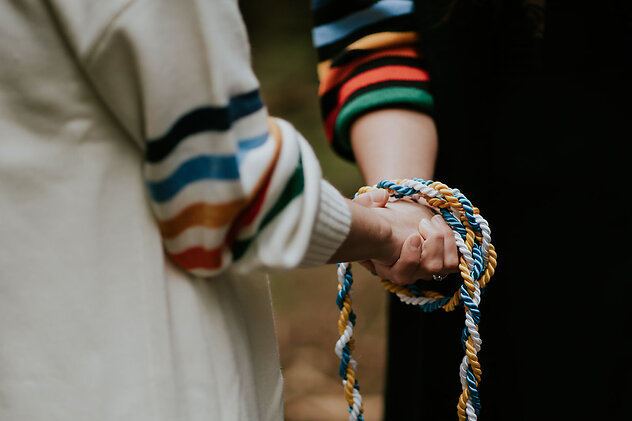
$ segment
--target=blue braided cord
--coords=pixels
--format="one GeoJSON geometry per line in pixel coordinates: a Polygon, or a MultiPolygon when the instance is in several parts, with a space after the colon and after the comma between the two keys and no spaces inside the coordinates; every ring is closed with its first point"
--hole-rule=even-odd
{"type": "Polygon", "coordinates": [[[470,275],[473,279],[478,280],[480,279],[483,273],[484,269],[483,264],[483,260],[481,246],[478,244],[474,244],[472,248],[472,257],[474,261],[473,268],[470,275]]]}
{"type": "MultiPolygon", "coordinates": [[[[359,391],[360,390],[357,378],[356,377],[354,384],[354,389],[355,389],[359,391]]],[[[364,421],[363,415],[364,414],[360,413],[358,415],[358,421],[364,421]]],[[[352,412],[353,409],[351,405],[349,408],[349,412],[352,412]]]]}
{"type": "MultiPolygon", "coordinates": [[[[358,415],[358,421],[364,421],[364,419],[362,415],[364,414],[360,413],[358,415]]],[[[348,410],[350,414],[353,410],[353,409],[350,405],[348,409],[348,410]]]]}
{"type": "Polygon", "coordinates": [[[342,310],[344,302],[344,298],[345,298],[351,286],[351,285],[346,282],[341,285],[341,289],[339,290],[337,295],[336,298],[336,303],[339,309],[342,310]]]}
{"type": "MultiPolygon", "coordinates": [[[[451,299],[451,297],[444,297],[442,298],[438,298],[433,301],[419,306],[424,312],[431,312],[446,305],[451,299]]],[[[412,284],[406,287],[415,297],[419,297],[423,295],[419,289],[417,285],[412,284]]]]}
{"type": "Polygon", "coordinates": [[[465,352],[466,350],[466,343],[468,339],[469,336],[469,332],[467,328],[468,327],[464,327],[462,331],[461,339],[463,351],[465,352]]]}
{"type": "Polygon", "coordinates": [[[477,415],[481,414],[480,413],[481,405],[480,396],[477,387],[475,377],[470,367],[467,371],[466,379],[468,387],[470,391],[470,399],[477,415]]]}
{"type": "Polygon", "coordinates": [[[353,283],[353,279],[352,274],[349,268],[347,267],[344,278],[346,279],[342,284],[340,289],[337,294],[336,301],[338,307],[341,311],[344,303],[344,299],[351,289],[353,283]]]}
{"type": "MultiPolygon", "coordinates": [[[[364,418],[362,417],[362,413],[359,413],[358,416],[357,420],[360,421],[364,421],[364,418]]],[[[348,410],[349,412],[350,414],[353,410],[352,406],[351,408],[350,406],[348,410]]]]}
{"type": "Polygon", "coordinates": [[[477,306],[472,299],[469,294],[465,285],[461,285],[461,292],[460,297],[464,304],[470,311],[476,325],[478,325],[480,321],[480,312],[477,306]]]}
{"type": "Polygon", "coordinates": [[[346,344],[342,351],[341,363],[339,366],[339,375],[342,379],[346,380],[347,379],[346,372],[350,361],[351,355],[351,351],[349,348],[348,344],[346,344]]]}
{"type": "Polygon", "coordinates": [[[462,206],[465,212],[466,217],[470,226],[476,230],[480,232],[480,227],[474,216],[473,206],[471,203],[462,193],[458,192],[453,195],[458,199],[462,206]]]}
{"type": "Polygon", "coordinates": [[[451,297],[445,297],[437,299],[435,301],[421,305],[419,307],[422,311],[427,312],[431,312],[443,307],[444,306],[451,300],[451,297]]]}
{"type": "MultiPolygon", "coordinates": [[[[420,304],[419,307],[422,311],[427,312],[431,312],[436,310],[446,305],[452,298],[450,297],[444,297],[442,298],[438,298],[431,302],[424,304],[420,304]]],[[[412,284],[405,287],[407,289],[416,297],[423,296],[422,292],[418,289],[420,288],[416,285],[412,284]]]]}
{"type": "Polygon", "coordinates": [[[418,193],[418,191],[412,188],[403,186],[388,180],[382,180],[377,184],[376,188],[386,188],[392,190],[396,192],[393,196],[399,198],[406,196],[412,195],[418,193]]]}
{"type": "Polygon", "coordinates": [[[455,231],[465,240],[466,236],[466,230],[463,225],[449,210],[445,209],[440,210],[442,216],[451,229],[455,231]]]}
{"type": "Polygon", "coordinates": [[[430,180],[426,180],[418,178],[412,178],[411,180],[425,184],[427,187],[435,181],[430,180]]]}
{"type": "MultiPolygon", "coordinates": [[[[419,307],[422,311],[427,312],[431,312],[436,310],[442,307],[448,303],[451,299],[451,297],[445,297],[436,299],[431,302],[424,304],[420,304],[419,307]]],[[[404,287],[407,289],[416,297],[419,297],[423,295],[417,286],[413,284],[404,287]]]]}
{"type": "Polygon", "coordinates": [[[406,288],[416,297],[422,296],[421,295],[421,293],[417,286],[413,284],[406,286],[406,288]]]}

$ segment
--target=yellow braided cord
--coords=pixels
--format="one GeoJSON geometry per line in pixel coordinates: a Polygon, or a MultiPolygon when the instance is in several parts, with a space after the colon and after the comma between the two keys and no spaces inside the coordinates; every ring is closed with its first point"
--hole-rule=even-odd
{"type": "MultiPolygon", "coordinates": [[[[481,293],[493,275],[497,264],[497,253],[491,242],[489,226],[480,214],[479,209],[475,207],[457,190],[449,187],[442,183],[415,179],[404,179],[391,181],[385,180],[374,186],[364,186],[358,190],[358,195],[379,189],[385,189],[395,199],[407,196],[417,200],[422,200],[439,211],[453,230],[460,256],[459,261],[459,271],[463,281],[461,286],[450,298],[432,290],[421,290],[413,286],[400,286],[382,278],[381,283],[386,290],[397,295],[405,303],[419,306],[424,311],[433,311],[439,309],[450,312],[461,306],[465,311],[465,327],[462,339],[465,353],[460,369],[462,389],[457,405],[457,414],[460,421],[476,421],[480,411],[480,402],[478,387],[482,377],[482,371],[478,356],[481,345],[478,324],[480,317],[479,305],[481,293]]],[[[363,409],[357,381],[356,364],[351,355],[354,343],[352,334],[355,321],[350,294],[353,281],[349,263],[341,263],[338,268],[338,294],[337,301],[340,311],[338,331],[341,336],[336,345],[336,353],[342,359],[340,373],[343,380],[346,400],[349,406],[349,421],[363,420],[363,409]]]]}

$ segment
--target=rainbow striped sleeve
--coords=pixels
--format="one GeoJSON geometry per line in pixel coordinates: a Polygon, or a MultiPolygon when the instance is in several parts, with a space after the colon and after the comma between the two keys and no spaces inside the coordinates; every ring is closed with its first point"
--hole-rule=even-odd
{"type": "Polygon", "coordinates": [[[126,137],[135,142],[144,153],[143,175],[149,201],[167,254],[179,267],[196,276],[212,277],[228,269],[242,273],[258,270],[294,268],[299,265],[323,265],[344,240],[349,230],[350,214],[345,198],[323,180],[318,161],[307,141],[286,121],[270,118],[260,96],[258,81],[252,69],[246,31],[236,2],[210,2],[206,0],[188,0],[185,5],[171,0],[154,0],[150,2],[134,2],[121,9],[104,7],[104,13],[97,13],[91,8],[85,9],[86,17],[77,20],[78,24],[101,22],[102,31],[76,30],[72,34],[92,34],[96,38],[71,44],[86,49],[78,52],[93,85],[126,137]]]}
{"type": "Polygon", "coordinates": [[[188,112],[177,119],[165,133],[147,142],[145,173],[146,183],[168,256],[182,268],[198,276],[210,277],[242,259],[262,231],[297,198],[303,194],[304,180],[301,149],[291,142],[284,144],[279,123],[268,116],[257,89],[230,97],[225,105],[199,107],[188,112]]]}
{"type": "Polygon", "coordinates": [[[318,54],[319,97],[326,136],[336,152],[346,158],[353,159],[349,133],[352,122],[361,115],[372,110],[393,106],[401,106],[431,113],[433,106],[433,98],[429,91],[429,77],[424,69],[419,47],[419,39],[415,29],[413,0],[346,1],[324,0],[312,0],[314,27],[311,35],[318,54]]]}

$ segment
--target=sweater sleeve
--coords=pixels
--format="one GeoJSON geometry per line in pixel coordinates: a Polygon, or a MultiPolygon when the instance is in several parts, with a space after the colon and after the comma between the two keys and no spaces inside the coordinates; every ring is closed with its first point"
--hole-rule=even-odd
{"type": "Polygon", "coordinates": [[[414,5],[413,0],[349,0],[345,1],[323,0],[312,0],[314,28],[312,34],[318,57],[319,95],[326,136],[336,152],[347,159],[354,159],[349,137],[350,126],[355,119],[372,110],[396,106],[410,108],[429,113],[434,105],[429,89],[429,77],[424,69],[419,47],[419,37],[415,30],[414,5]]]}
{"type": "Polygon", "coordinates": [[[301,264],[310,265],[323,264],[343,241],[349,230],[350,216],[347,204],[338,192],[333,193],[322,179],[319,164],[307,141],[287,122],[269,117],[259,93],[258,82],[251,68],[247,37],[236,0],[176,0],[117,0],[118,8],[107,2],[91,2],[93,7],[64,7],[65,1],[55,2],[60,20],[88,78],[118,124],[139,144],[144,156],[144,176],[150,203],[162,236],[166,253],[180,267],[197,276],[211,277],[230,267],[240,272],[264,268],[292,268],[301,264]],[[338,217],[334,224],[328,215],[333,209],[338,217]]]}

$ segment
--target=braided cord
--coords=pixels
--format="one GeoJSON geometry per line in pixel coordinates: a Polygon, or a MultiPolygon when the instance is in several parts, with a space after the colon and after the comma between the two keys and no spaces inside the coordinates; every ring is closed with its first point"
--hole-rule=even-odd
{"type": "MultiPolygon", "coordinates": [[[[479,332],[481,294],[493,275],[497,264],[497,254],[492,244],[489,225],[479,212],[459,190],[450,188],[442,183],[414,178],[392,181],[384,180],[374,186],[366,186],[359,189],[358,195],[377,189],[386,189],[392,198],[398,199],[407,196],[417,200],[423,198],[431,206],[437,209],[452,230],[460,255],[459,268],[463,283],[451,297],[446,297],[433,290],[420,290],[414,285],[400,286],[384,279],[380,281],[386,290],[397,295],[402,302],[417,306],[423,311],[428,312],[437,310],[452,311],[462,305],[465,312],[465,324],[461,339],[465,355],[460,366],[460,375],[462,390],[457,406],[457,413],[460,421],[476,421],[481,409],[481,404],[478,389],[482,373],[478,357],[482,342],[479,332]]],[[[351,290],[353,279],[350,263],[340,263],[338,267],[338,293],[336,301],[340,312],[338,327],[340,337],[335,346],[335,352],[341,360],[339,374],[343,381],[345,397],[349,407],[349,421],[363,420],[362,398],[359,391],[356,371],[358,365],[351,355],[354,345],[353,334],[356,318],[352,308],[351,290]]]]}

